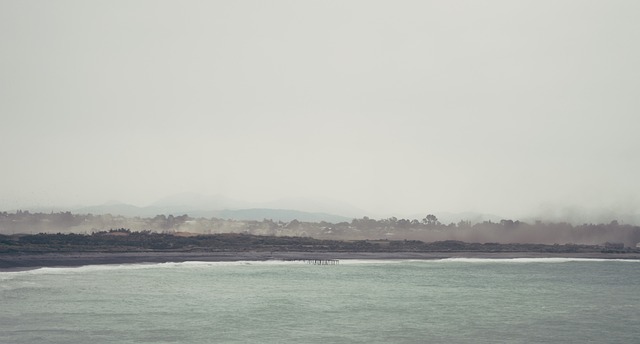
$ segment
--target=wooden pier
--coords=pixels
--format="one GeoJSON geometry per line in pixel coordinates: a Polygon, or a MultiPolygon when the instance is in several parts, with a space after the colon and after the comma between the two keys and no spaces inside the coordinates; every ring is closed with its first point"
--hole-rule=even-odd
{"type": "Polygon", "coordinates": [[[339,260],[337,259],[281,259],[282,261],[301,262],[311,265],[339,265],[339,260]]]}
{"type": "Polygon", "coordinates": [[[314,265],[337,265],[339,264],[339,260],[337,259],[307,259],[309,260],[304,260],[307,264],[314,265]]]}

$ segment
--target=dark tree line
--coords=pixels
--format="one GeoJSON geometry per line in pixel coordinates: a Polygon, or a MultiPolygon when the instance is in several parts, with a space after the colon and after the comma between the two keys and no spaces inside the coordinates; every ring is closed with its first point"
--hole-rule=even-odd
{"type": "Polygon", "coordinates": [[[185,236],[163,233],[156,233],[147,231],[139,232],[126,229],[117,229],[90,234],[62,233],[43,233],[31,235],[0,235],[0,254],[48,253],[59,252],[207,252],[240,252],[244,251],[297,252],[523,252],[568,253],[602,252],[611,253],[640,253],[640,250],[610,246],[576,245],[513,244],[485,243],[468,243],[453,240],[439,241],[427,243],[416,240],[365,240],[345,241],[316,239],[308,237],[262,236],[228,233],[224,234],[185,236]]]}

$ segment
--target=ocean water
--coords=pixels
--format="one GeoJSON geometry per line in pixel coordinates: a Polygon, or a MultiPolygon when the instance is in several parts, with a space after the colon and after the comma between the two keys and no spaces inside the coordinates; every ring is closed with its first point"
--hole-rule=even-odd
{"type": "Polygon", "coordinates": [[[0,343],[341,343],[640,343],[640,261],[560,259],[448,259],[425,261],[368,261],[342,260],[339,265],[320,266],[296,262],[246,262],[224,263],[198,262],[134,265],[89,266],[76,268],[47,268],[18,272],[0,272],[0,343]]]}

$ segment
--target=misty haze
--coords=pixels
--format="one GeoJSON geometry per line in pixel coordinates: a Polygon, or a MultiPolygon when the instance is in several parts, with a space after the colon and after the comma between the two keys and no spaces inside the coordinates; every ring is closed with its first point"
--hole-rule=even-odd
{"type": "Polygon", "coordinates": [[[115,342],[232,343],[464,343],[637,342],[640,317],[640,182],[640,44],[640,2],[628,0],[593,1],[415,0],[202,1],[0,0],[0,302],[0,343],[111,343],[115,342]]]}
{"type": "Polygon", "coordinates": [[[344,5],[338,2],[212,3],[175,4],[167,1],[85,4],[65,0],[53,2],[3,1],[0,10],[1,31],[0,152],[4,160],[0,181],[0,210],[70,210],[115,200],[143,208],[171,194],[191,193],[217,195],[259,205],[281,199],[307,200],[306,204],[338,202],[363,211],[345,213],[320,209],[293,209],[353,217],[390,218],[420,218],[429,213],[465,213],[494,214],[503,219],[605,224],[614,220],[637,226],[640,208],[639,116],[640,81],[637,14],[639,5],[631,1],[591,3],[569,0],[553,4],[493,1],[478,3],[354,1],[344,5]]]}
{"type": "Polygon", "coordinates": [[[74,214],[70,212],[46,213],[31,213],[27,211],[18,211],[14,213],[0,212],[0,234],[74,233],[85,234],[122,229],[129,231],[149,231],[190,236],[226,233],[237,233],[267,236],[287,236],[337,240],[418,240],[427,242],[451,240],[482,243],[504,243],[575,244],[602,245],[616,243],[635,249],[640,242],[640,227],[622,224],[615,220],[608,223],[573,225],[569,223],[544,223],[540,221],[530,223],[505,219],[494,222],[487,220],[480,222],[461,220],[457,222],[443,223],[432,213],[420,219],[407,219],[392,217],[378,220],[365,217],[353,219],[322,213],[309,213],[300,211],[263,209],[243,209],[210,212],[235,218],[209,217],[192,217],[188,215],[158,215],[150,217],[129,217],[107,214],[74,214]]]}

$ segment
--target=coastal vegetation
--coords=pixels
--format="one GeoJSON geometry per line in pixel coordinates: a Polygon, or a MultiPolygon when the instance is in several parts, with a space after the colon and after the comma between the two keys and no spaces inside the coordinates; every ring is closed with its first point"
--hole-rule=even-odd
{"type": "Polygon", "coordinates": [[[123,246],[137,238],[149,241],[144,245],[170,245],[165,238],[171,238],[172,245],[183,245],[194,237],[225,237],[218,234],[239,234],[277,238],[292,237],[301,242],[304,238],[321,240],[355,242],[387,241],[392,242],[450,242],[514,244],[519,243],[554,245],[597,245],[602,246],[606,243],[613,243],[634,249],[640,241],[640,227],[611,221],[610,223],[573,225],[568,223],[526,222],[505,219],[498,222],[489,221],[473,223],[467,221],[445,224],[440,222],[435,215],[429,214],[421,219],[400,219],[393,217],[378,220],[366,217],[338,223],[320,222],[303,222],[296,220],[286,222],[269,220],[255,221],[209,218],[194,218],[187,215],[162,215],[146,218],[109,215],[75,214],[69,212],[47,213],[31,213],[27,211],[0,212],[0,234],[4,234],[3,238],[33,236],[37,238],[39,233],[50,234],[41,237],[51,239],[54,233],[69,234],[66,239],[72,238],[78,241],[94,242],[99,238],[104,242],[111,240],[123,246]],[[114,233],[124,236],[125,232],[117,231],[126,231],[127,240],[119,238],[114,233]],[[105,236],[99,233],[112,233],[105,236]]]}
{"type": "Polygon", "coordinates": [[[616,253],[640,253],[639,249],[625,248],[621,245],[612,244],[598,245],[584,245],[568,244],[560,245],[528,244],[472,243],[450,240],[429,243],[415,240],[326,240],[307,237],[269,236],[230,233],[187,236],[146,231],[140,232],[133,232],[127,229],[117,229],[89,234],[61,233],[43,233],[31,235],[0,235],[0,254],[20,254],[102,252],[234,252],[252,251],[265,252],[530,252],[553,253],[588,253],[593,252],[616,253]]]}

